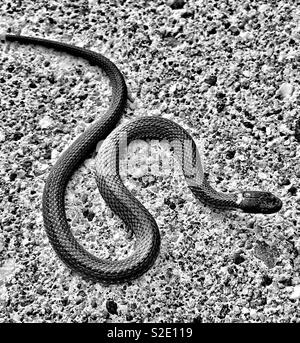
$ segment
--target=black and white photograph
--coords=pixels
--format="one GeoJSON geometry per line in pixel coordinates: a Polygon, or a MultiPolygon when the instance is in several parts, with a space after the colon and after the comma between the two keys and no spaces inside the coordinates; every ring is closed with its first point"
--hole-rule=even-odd
{"type": "Polygon", "coordinates": [[[2,0],[0,6],[0,325],[14,323],[96,323],[105,325],[102,341],[142,342],[169,339],[190,342],[201,325],[211,324],[224,325],[300,323],[300,73],[300,5],[298,1],[234,0],[42,0],[2,0]]]}

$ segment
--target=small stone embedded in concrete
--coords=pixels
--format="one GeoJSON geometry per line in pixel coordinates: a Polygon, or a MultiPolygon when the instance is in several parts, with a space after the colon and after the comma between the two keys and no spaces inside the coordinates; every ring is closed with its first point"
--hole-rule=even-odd
{"type": "Polygon", "coordinates": [[[1,130],[0,131],[0,142],[4,142],[5,140],[5,132],[1,130]]]}
{"type": "Polygon", "coordinates": [[[106,307],[107,311],[111,314],[116,314],[118,313],[117,309],[118,309],[117,303],[112,300],[108,300],[106,303],[106,307]]]}
{"type": "Polygon", "coordinates": [[[291,299],[295,300],[300,298],[300,285],[296,285],[293,290],[292,294],[290,295],[290,299],[291,299]]]}
{"type": "Polygon", "coordinates": [[[280,87],[277,92],[277,95],[282,99],[288,99],[292,96],[294,89],[293,85],[289,83],[283,83],[280,87]]]}
{"type": "Polygon", "coordinates": [[[39,124],[42,129],[45,129],[51,127],[53,124],[53,120],[48,116],[43,117],[41,120],[40,118],[39,124]]]}
{"type": "Polygon", "coordinates": [[[175,10],[180,9],[182,9],[183,8],[185,4],[185,0],[169,0],[168,3],[171,8],[175,10]]]}

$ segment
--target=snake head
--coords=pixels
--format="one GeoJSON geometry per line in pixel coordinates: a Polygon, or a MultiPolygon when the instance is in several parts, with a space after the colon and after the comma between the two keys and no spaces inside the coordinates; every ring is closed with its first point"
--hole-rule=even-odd
{"type": "Polygon", "coordinates": [[[241,199],[239,203],[239,207],[246,213],[256,213],[271,214],[279,211],[282,207],[282,201],[270,192],[258,191],[246,191],[241,193],[241,199]]]}

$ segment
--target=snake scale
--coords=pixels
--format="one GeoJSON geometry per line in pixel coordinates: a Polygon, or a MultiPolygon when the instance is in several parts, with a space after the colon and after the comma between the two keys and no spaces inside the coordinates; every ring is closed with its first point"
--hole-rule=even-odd
{"type": "Polygon", "coordinates": [[[126,138],[126,144],[137,139],[160,139],[168,140],[174,148],[174,154],[181,164],[184,176],[191,191],[201,202],[212,207],[227,210],[240,210],[251,213],[273,213],[279,211],[282,206],[282,201],[269,192],[255,191],[242,191],[228,194],[218,192],[209,184],[207,175],[203,173],[199,154],[195,142],[187,131],[174,122],[157,116],[153,117],[148,116],[133,120],[114,129],[121,117],[127,101],[127,89],[125,81],[121,73],[115,64],[101,54],[80,47],[45,39],[16,35],[6,34],[3,39],[8,42],[16,42],[43,46],[84,58],[92,64],[99,66],[106,74],[110,80],[112,91],[111,101],[107,112],[98,120],[94,122],[64,151],[50,171],[44,188],[42,205],[45,230],[52,246],[62,261],[73,270],[85,277],[103,283],[118,283],[128,281],[142,275],[152,266],[158,255],[160,246],[160,235],[156,222],[149,212],[131,193],[124,185],[119,174],[120,142],[126,138]],[[96,180],[100,193],[111,210],[123,220],[129,230],[133,231],[136,237],[136,248],[133,254],[126,259],[114,261],[110,259],[101,259],[86,251],[76,240],[67,221],[65,210],[65,192],[69,179],[78,167],[95,148],[98,141],[105,139],[96,158],[96,180]]]}

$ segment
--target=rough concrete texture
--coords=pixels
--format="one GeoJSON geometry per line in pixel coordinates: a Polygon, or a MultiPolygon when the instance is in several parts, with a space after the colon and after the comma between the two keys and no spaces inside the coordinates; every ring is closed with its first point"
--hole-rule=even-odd
{"type": "MultiPolygon", "coordinates": [[[[84,61],[44,48],[14,44],[1,44],[0,71],[0,322],[299,322],[300,273],[300,194],[299,189],[300,167],[300,147],[293,134],[299,108],[299,63],[300,17],[299,6],[293,1],[113,1],[37,1],[14,2],[3,0],[0,6],[0,30],[68,42],[100,52],[115,62],[124,74],[134,101],[123,116],[123,121],[147,115],[160,115],[171,119],[188,129],[202,149],[206,170],[218,190],[261,189],[272,192],[283,200],[283,208],[279,213],[271,215],[254,215],[235,212],[227,213],[217,212],[203,206],[194,199],[181,175],[156,177],[136,174],[135,168],[126,178],[126,185],[149,210],[158,223],[162,238],[161,252],[154,266],[141,278],[126,284],[107,286],[85,281],[62,264],[50,246],[44,230],[41,209],[42,190],[49,171],[59,155],[91,122],[105,112],[109,103],[110,89],[106,76],[97,68],[84,61]]],[[[66,196],[67,212],[74,235],[89,251],[100,256],[127,256],[134,247],[134,238],[127,237],[124,225],[106,207],[98,193],[93,176],[93,156],[89,156],[72,178],[66,196]]]]}

